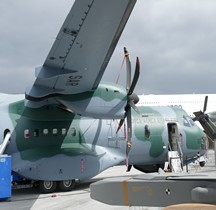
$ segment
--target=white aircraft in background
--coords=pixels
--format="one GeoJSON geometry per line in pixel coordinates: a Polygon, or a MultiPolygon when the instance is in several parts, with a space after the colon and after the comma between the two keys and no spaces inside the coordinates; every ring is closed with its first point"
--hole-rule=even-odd
{"type": "Polygon", "coordinates": [[[208,114],[211,119],[215,122],[216,122],[216,94],[186,94],[166,95],[151,95],[153,94],[146,95],[142,94],[144,95],[139,95],[139,101],[137,105],[138,106],[161,106],[178,107],[184,109],[191,117],[195,117],[193,113],[193,112],[198,111],[203,109],[204,99],[205,101],[205,96],[208,96],[208,105],[207,109],[205,113],[208,114]]]}

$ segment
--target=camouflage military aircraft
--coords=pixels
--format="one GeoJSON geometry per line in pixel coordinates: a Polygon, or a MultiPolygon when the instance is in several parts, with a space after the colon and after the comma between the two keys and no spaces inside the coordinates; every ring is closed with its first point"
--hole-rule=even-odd
{"type": "Polygon", "coordinates": [[[193,122],[182,109],[177,109],[166,107],[142,107],[136,108],[135,104],[138,99],[137,95],[133,92],[139,76],[139,60],[137,59],[135,72],[132,83],[130,77],[130,63],[126,52],[128,67],[128,76],[126,88],[114,83],[100,82],[102,76],[125,25],[137,0],[77,0],[74,4],[65,21],[42,67],[36,69],[36,80],[32,87],[28,89],[24,95],[0,95],[0,111],[1,115],[0,132],[4,139],[1,146],[1,152],[12,156],[12,168],[13,172],[27,179],[39,182],[41,190],[45,192],[53,192],[57,185],[61,191],[71,190],[74,186],[74,180],[88,179],[96,175],[109,167],[126,163],[129,169],[132,165],[141,170],[147,172],[154,171],[167,160],[167,154],[169,149],[181,150],[185,157],[193,158],[199,150],[201,155],[206,151],[203,142],[206,136],[193,122]],[[6,144],[10,138],[10,144],[6,144]]]}

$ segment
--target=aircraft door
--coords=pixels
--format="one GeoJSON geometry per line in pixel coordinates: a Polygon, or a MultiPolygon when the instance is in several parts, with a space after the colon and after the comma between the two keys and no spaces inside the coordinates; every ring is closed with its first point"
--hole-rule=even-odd
{"type": "Polygon", "coordinates": [[[108,120],[107,119],[106,124],[108,128],[107,131],[108,129],[108,145],[106,146],[113,148],[120,148],[123,141],[124,142],[125,142],[126,136],[124,135],[126,135],[124,131],[124,126],[122,126],[123,128],[116,134],[117,129],[118,121],[108,120]]]}
{"type": "Polygon", "coordinates": [[[176,123],[168,123],[168,134],[169,146],[169,150],[173,151],[177,151],[178,149],[178,128],[176,123]]]}

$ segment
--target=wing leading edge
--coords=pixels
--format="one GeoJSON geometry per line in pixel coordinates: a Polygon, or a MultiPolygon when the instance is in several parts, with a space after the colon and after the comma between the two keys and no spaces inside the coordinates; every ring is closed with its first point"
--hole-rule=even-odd
{"type": "Polygon", "coordinates": [[[26,99],[33,101],[39,101],[60,94],[75,94],[93,90],[97,87],[101,79],[112,54],[128,19],[137,0],[76,0],[63,25],[42,67],[36,69],[36,80],[33,86],[26,91],[26,99]]]}

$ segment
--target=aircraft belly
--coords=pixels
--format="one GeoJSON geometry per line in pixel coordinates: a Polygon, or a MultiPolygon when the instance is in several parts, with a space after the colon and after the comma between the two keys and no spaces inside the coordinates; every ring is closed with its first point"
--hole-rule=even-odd
{"type": "Polygon", "coordinates": [[[124,158],[119,152],[110,150],[102,147],[95,148],[97,155],[87,155],[84,153],[79,155],[73,156],[68,156],[63,154],[59,154],[51,157],[45,157],[40,159],[36,161],[32,161],[20,159],[20,154],[18,153],[12,155],[13,161],[12,170],[16,172],[20,175],[28,179],[35,180],[53,180],[57,181],[60,180],[77,179],[81,180],[88,179],[96,175],[106,169],[122,162],[124,158]]]}
{"type": "Polygon", "coordinates": [[[62,154],[49,158],[45,158],[32,162],[25,160],[17,161],[13,166],[13,170],[22,176],[32,180],[55,180],[55,181],[59,180],[78,179],[85,179],[90,177],[93,176],[94,172],[92,170],[92,174],[88,173],[86,173],[88,170],[87,159],[89,164],[94,164],[94,170],[96,175],[99,170],[99,164],[96,160],[95,162],[93,157],[85,156],[79,155],[81,156],[72,157],[72,158],[62,154]]]}

